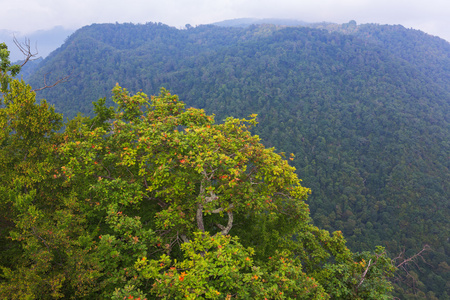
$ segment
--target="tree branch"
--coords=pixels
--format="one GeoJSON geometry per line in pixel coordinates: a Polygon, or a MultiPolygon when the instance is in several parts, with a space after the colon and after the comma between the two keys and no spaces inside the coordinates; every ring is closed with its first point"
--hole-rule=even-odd
{"type": "MultiPolygon", "coordinates": [[[[221,207],[212,211],[210,212],[213,213],[219,213],[225,210],[225,209],[221,207]]],[[[234,205],[232,204],[230,204],[227,209],[228,210],[230,210],[234,208],[234,205]]]]}
{"type": "Polygon", "coordinates": [[[40,91],[49,88],[51,88],[61,83],[69,81],[70,75],[66,75],[65,77],[61,78],[52,84],[47,84],[47,77],[48,73],[44,75],[44,86],[40,88],[35,89],[31,90],[35,92],[38,91],[40,91]]]}
{"type": "Polygon", "coordinates": [[[399,273],[395,276],[394,280],[405,284],[408,286],[415,292],[417,289],[416,285],[417,281],[415,277],[410,273],[409,267],[410,263],[416,266],[420,272],[420,268],[417,261],[420,258],[423,262],[427,263],[423,256],[424,252],[431,250],[431,248],[429,245],[425,244],[421,250],[409,258],[405,258],[405,250],[402,251],[397,257],[392,260],[394,265],[399,269],[405,272],[405,275],[399,273]],[[398,263],[398,261],[402,261],[398,263]]]}
{"type": "Polygon", "coordinates": [[[38,54],[37,48],[35,53],[34,54],[31,50],[30,41],[28,38],[26,38],[24,43],[20,43],[14,35],[13,40],[13,41],[17,47],[22,53],[25,57],[23,63],[22,61],[21,67],[22,67],[30,60],[38,54]]]}
{"type": "Polygon", "coordinates": [[[206,230],[204,230],[203,213],[203,205],[202,203],[198,203],[197,207],[197,211],[196,216],[198,229],[203,232],[206,230]]]}
{"type": "Polygon", "coordinates": [[[366,269],[365,270],[361,277],[361,279],[358,285],[357,284],[356,290],[358,290],[358,289],[365,279],[365,277],[371,265],[371,259],[370,259],[366,269]]]}
{"type": "MultiPolygon", "coordinates": [[[[412,262],[416,265],[417,265],[416,260],[420,257],[423,261],[424,259],[422,253],[431,249],[429,245],[427,245],[427,244],[423,246],[422,250],[417,253],[409,258],[405,259],[395,267],[404,269],[403,265],[407,265],[408,263],[412,262]]],[[[398,258],[399,259],[403,258],[404,252],[403,250],[403,252],[399,254],[400,255],[393,259],[395,262],[398,258]]]]}
{"type": "Polygon", "coordinates": [[[220,224],[216,224],[216,226],[220,228],[221,230],[220,234],[227,235],[231,229],[233,224],[233,214],[231,210],[229,210],[227,211],[228,217],[228,223],[226,227],[220,224]]]}

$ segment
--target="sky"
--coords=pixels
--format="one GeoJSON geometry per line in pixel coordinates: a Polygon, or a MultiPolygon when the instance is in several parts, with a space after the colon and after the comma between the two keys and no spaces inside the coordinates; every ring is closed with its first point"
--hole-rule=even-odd
{"type": "Polygon", "coordinates": [[[418,29],[430,34],[435,35],[450,41],[450,0],[444,0],[265,0],[112,0],[23,0],[19,1],[5,0],[0,0],[0,30],[9,30],[21,35],[29,34],[37,30],[46,30],[58,26],[74,30],[93,23],[122,23],[127,22],[136,23],[159,22],[179,28],[184,28],[185,23],[193,26],[231,19],[247,17],[254,18],[284,18],[300,20],[308,22],[325,22],[344,23],[354,19],[358,24],[370,23],[387,24],[400,24],[408,28],[418,29]]]}

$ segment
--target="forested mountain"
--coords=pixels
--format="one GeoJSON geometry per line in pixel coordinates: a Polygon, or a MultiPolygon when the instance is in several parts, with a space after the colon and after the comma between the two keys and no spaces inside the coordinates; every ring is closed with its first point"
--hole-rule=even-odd
{"type": "Polygon", "coordinates": [[[419,262],[420,269],[409,269],[410,276],[398,283],[397,296],[406,299],[447,299],[450,294],[450,217],[450,44],[438,38],[399,26],[361,25],[351,22],[343,25],[325,24],[315,26],[320,28],[265,25],[234,27],[201,26],[180,30],[161,24],[98,24],[85,27],[72,34],[62,46],[47,57],[30,79],[32,87],[42,86],[45,74],[49,82],[70,73],[71,81],[38,93],[67,117],[72,117],[78,112],[89,113],[92,108],[91,102],[101,97],[109,98],[116,82],[133,92],[143,91],[155,95],[162,86],[179,95],[187,105],[205,109],[206,113],[214,113],[219,121],[228,116],[243,117],[257,113],[259,124],[253,132],[260,135],[266,145],[275,147],[278,152],[294,153],[296,157],[293,163],[304,185],[313,190],[309,202],[315,225],[330,230],[342,230],[353,250],[366,250],[378,245],[385,245],[393,258],[405,248],[407,257],[419,252],[426,243],[433,249],[424,255],[426,262],[419,262]]]}
{"type": "Polygon", "coordinates": [[[264,19],[254,18],[239,18],[237,19],[233,19],[212,23],[211,25],[219,26],[224,27],[247,27],[253,25],[260,25],[269,24],[283,26],[301,26],[299,25],[305,26],[309,24],[303,21],[292,19],[284,19],[268,18],[264,19]]]}
{"type": "MultiPolygon", "coordinates": [[[[39,65],[43,60],[42,56],[41,58],[40,56],[39,58],[31,60],[29,60],[26,64],[22,66],[20,73],[20,78],[25,80],[26,81],[29,77],[33,75],[36,70],[39,66],[39,65]]],[[[16,62],[14,63],[21,66],[23,62],[23,60],[20,60],[16,62]]]]}

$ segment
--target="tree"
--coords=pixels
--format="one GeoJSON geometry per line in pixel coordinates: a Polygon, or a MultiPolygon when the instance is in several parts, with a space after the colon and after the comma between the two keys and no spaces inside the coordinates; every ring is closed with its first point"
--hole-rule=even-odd
{"type": "Polygon", "coordinates": [[[1,239],[1,248],[0,265],[1,269],[0,294],[2,299],[60,298],[68,294],[74,297],[83,296],[87,290],[91,293],[92,289],[88,288],[92,283],[96,271],[86,255],[90,246],[88,236],[83,226],[85,217],[79,214],[77,199],[70,194],[70,190],[62,186],[63,181],[58,179],[55,170],[60,169],[62,161],[58,155],[57,148],[62,142],[60,130],[62,126],[62,117],[44,100],[38,104],[35,100],[35,93],[25,82],[13,78],[17,69],[10,66],[7,55],[2,57],[1,72],[5,83],[2,87],[2,106],[0,110],[0,207],[2,212],[0,221],[1,239]]]}
{"type": "Polygon", "coordinates": [[[17,65],[11,65],[11,63],[9,59],[9,56],[10,52],[9,52],[5,43],[0,43],[0,91],[1,93],[5,93],[8,89],[9,82],[13,79],[12,78],[16,76],[20,71],[21,66],[17,65]]]}
{"type": "MultiPolygon", "coordinates": [[[[44,102],[35,104],[35,93],[24,83],[9,77],[0,114],[0,203],[4,212],[1,226],[6,242],[2,244],[0,294],[5,299],[98,298],[128,299],[149,297],[166,298],[222,298],[385,299],[391,287],[386,278],[391,275],[394,268],[381,247],[374,253],[352,253],[345,245],[345,240],[340,232],[329,233],[313,226],[306,201],[309,189],[302,187],[293,167],[272,149],[265,148],[249,130],[256,124],[256,114],[247,119],[228,118],[223,124],[215,124],[213,116],[206,115],[203,110],[188,108],[176,97],[163,88],[160,95],[149,99],[143,92],[132,96],[118,85],[112,90],[117,108],[106,108],[104,98],[94,104],[95,118],[78,116],[67,124],[64,131],[60,131],[62,117],[44,102]]],[[[7,75],[8,65],[1,72],[7,75]]]]}
{"type": "Polygon", "coordinates": [[[176,295],[199,296],[212,298],[242,295],[276,297],[266,290],[270,284],[279,298],[299,296],[299,289],[307,289],[311,299],[331,296],[344,299],[367,298],[381,298],[391,288],[385,277],[394,270],[382,249],[375,254],[353,254],[346,247],[343,235],[339,231],[332,235],[312,225],[306,200],[309,189],[302,187],[292,167],[273,150],[265,148],[257,137],[248,130],[256,124],[256,115],[243,120],[230,118],[221,124],[215,124],[213,116],[206,115],[203,110],[188,108],[175,96],[162,88],[160,95],[151,99],[141,92],[131,97],[126,90],[116,86],[113,91],[113,98],[118,107],[114,119],[109,122],[105,116],[111,113],[98,102],[96,108],[103,116],[98,115],[92,120],[79,118],[70,123],[59,151],[66,161],[62,169],[67,184],[74,187],[79,198],[86,200],[86,214],[93,216],[92,223],[100,224],[101,217],[108,221],[99,227],[101,256],[116,258],[102,261],[103,267],[114,277],[109,291],[116,290],[116,297],[126,295],[138,297],[151,292],[162,298],[176,295]],[[275,276],[279,270],[273,266],[270,257],[284,257],[286,273],[275,276]],[[235,284],[235,278],[253,278],[265,279],[257,284],[235,284]],[[218,270],[224,266],[223,256],[232,272],[226,276],[218,270]],[[152,285],[152,289],[142,292],[141,288],[152,285]],[[290,287],[283,291],[284,281],[290,287]],[[121,289],[118,282],[127,282],[121,289]],[[244,255],[247,263],[242,265],[244,255]],[[232,238],[235,233],[240,239],[232,238]],[[365,259],[371,262],[366,266],[365,259]],[[126,272],[113,272],[120,269],[126,272]]]}

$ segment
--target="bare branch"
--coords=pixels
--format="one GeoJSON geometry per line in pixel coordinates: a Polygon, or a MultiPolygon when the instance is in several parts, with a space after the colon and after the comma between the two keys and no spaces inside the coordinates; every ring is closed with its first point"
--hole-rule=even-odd
{"type": "MultiPolygon", "coordinates": [[[[417,253],[409,258],[405,259],[395,267],[400,268],[404,268],[403,265],[408,265],[406,264],[413,262],[417,267],[417,259],[420,258],[424,261],[426,261],[425,260],[422,255],[422,253],[431,249],[429,245],[425,244],[427,245],[424,245],[422,250],[417,253]]],[[[398,259],[403,259],[404,251],[401,253],[400,253],[398,257],[394,258],[394,262],[395,261],[398,259]]]]}
{"type": "Polygon", "coordinates": [[[355,291],[358,292],[359,287],[360,287],[365,280],[366,278],[366,276],[371,266],[373,267],[373,266],[377,264],[379,258],[384,255],[386,254],[385,250],[384,252],[377,254],[375,254],[376,258],[375,261],[372,261],[372,259],[370,259],[367,266],[365,270],[361,276],[359,284],[356,287],[355,291]]]}
{"type": "Polygon", "coordinates": [[[185,234],[181,234],[180,237],[184,243],[188,243],[189,241],[189,240],[185,234]]]}
{"type": "Polygon", "coordinates": [[[34,89],[31,91],[37,92],[35,91],[40,91],[49,88],[51,88],[61,83],[69,81],[70,75],[66,75],[66,76],[58,80],[52,84],[48,85],[47,82],[47,77],[48,73],[44,75],[44,86],[40,88],[34,89]]]}
{"type": "MultiPolygon", "coordinates": [[[[219,213],[225,210],[225,208],[221,208],[223,207],[216,209],[210,212],[213,213],[219,213]]],[[[230,204],[227,209],[227,211],[228,211],[234,208],[234,205],[232,204],[230,204]]]]}
{"type": "Polygon", "coordinates": [[[218,199],[218,196],[212,191],[210,191],[210,195],[209,197],[205,197],[205,201],[203,202],[208,203],[213,202],[213,201],[218,199]]]}
{"type": "Polygon", "coordinates": [[[20,50],[25,57],[23,62],[22,62],[21,66],[24,66],[27,62],[38,54],[38,52],[36,48],[36,52],[33,53],[31,50],[30,41],[28,38],[26,38],[24,43],[20,43],[15,36],[14,36],[13,40],[18,49],[20,50]]]}
{"type": "Polygon", "coordinates": [[[233,224],[233,214],[231,210],[229,210],[227,211],[228,217],[228,223],[226,227],[220,224],[216,224],[216,226],[220,228],[221,230],[220,234],[227,235],[231,229],[233,224]]]}
{"type": "Polygon", "coordinates": [[[373,260],[370,259],[366,269],[365,270],[361,277],[361,279],[357,287],[355,288],[358,289],[365,279],[365,277],[371,265],[371,261],[373,260]]]}
{"type": "Polygon", "coordinates": [[[431,247],[428,245],[424,245],[422,249],[418,252],[409,258],[405,258],[405,250],[402,251],[397,257],[392,260],[394,265],[400,270],[404,271],[404,274],[400,273],[396,273],[399,274],[395,276],[394,280],[398,282],[405,284],[415,292],[417,291],[417,281],[415,277],[410,273],[411,269],[410,265],[412,264],[414,266],[420,271],[420,268],[418,264],[418,260],[421,259],[425,263],[427,263],[423,256],[424,252],[431,250],[431,247]]]}
{"type": "Polygon", "coordinates": [[[202,203],[198,203],[197,207],[197,211],[196,216],[198,229],[203,232],[205,231],[204,227],[203,216],[203,207],[202,203]]]}

